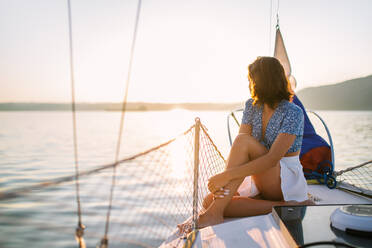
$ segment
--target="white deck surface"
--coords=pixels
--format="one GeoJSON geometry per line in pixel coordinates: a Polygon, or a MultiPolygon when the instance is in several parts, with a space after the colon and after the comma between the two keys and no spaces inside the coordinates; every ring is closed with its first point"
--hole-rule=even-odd
{"type": "Polygon", "coordinates": [[[252,217],[248,217],[205,228],[201,230],[194,246],[195,248],[206,247],[283,247],[290,247],[286,242],[271,214],[252,217]]]}
{"type": "Polygon", "coordinates": [[[324,185],[309,185],[309,193],[316,198],[314,202],[318,205],[331,204],[371,204],[372,200],[369,198],[364,197],[353,193],[337,189],[330,189],[328,188],[324,185]]]}
{"type": "MultiPolygon", "coordinates": [[[[227,247],[290,247],[286,242],[271,214],[267,215],[264,215],[252,217],[240,218],[235,220],[231,220],[221,224],[204,228],[199,231],[193,248],[218,247],[222,248],[227,247]]],[[[169,247],[183,247],[184,243],[184,239],[179,239],[175,233],[161,246],[162,248],[169,247]]]]}
{"type": "MultiPolygon", "coordinates": [[[[284,236],[280,231],[278,226],[274,220],[272,214],[258,216],[241,218],[234,220],[228,220],[221,224],[204,228],[200,230],[197,236],[193,248],[209,247],[218,248],[232,247],[236,248],[243,247],[291,247],[286,242],[284,236]]],[[[371,204],[372,200],[367,198],[363,197],[337,189],[332,190],[323,185],[309,185],[309,193],[315,197],[315,202],[317,205],[334,204],[371,204]]],[[[184,239],[180,238],[175,233],[167,239],[161,247],[183,247],[184,243],[184,239]]]]}

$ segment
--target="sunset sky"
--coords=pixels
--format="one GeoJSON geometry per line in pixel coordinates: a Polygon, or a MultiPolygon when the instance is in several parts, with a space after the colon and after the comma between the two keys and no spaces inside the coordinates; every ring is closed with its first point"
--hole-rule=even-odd
{"type": "MultiPolygon", "coordinates": [[[[273,54],[273,48],[278,1],[273,1],[267,0],[143,0],[128,100],[151,102],[228,102],[243,101],[249,96],[246,67],[258,56],[273,54]]],[[[296,78],[300,88],[328,84],[372,74],[372,0],[317,0],[307,1],[281,0],[279,6],[280,26],[292,66],[292,73],[296,78]]],[[[67,0],[0,0],[0,102],[69,102],[71,98],[70,85],[67,0]]],[[[76,81],[76,97],[78,102],[117,102],[122,100],[126,78],[137,3],[135,0],[72,0],[73,35],[76,81]]]]}

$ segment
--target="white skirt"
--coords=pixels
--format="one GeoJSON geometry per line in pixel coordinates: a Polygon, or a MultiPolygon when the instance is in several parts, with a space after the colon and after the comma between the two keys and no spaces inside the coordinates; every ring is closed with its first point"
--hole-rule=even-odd
{"type": "MultiPolygon", "coordinates": [[[[300,164],[299,156],[292,156],[290,157],[283,157],[280,161],[280,167],[281,187],[284,199],[284,201],[295,201],[299,202],[304,201],[308,199],[308,194],[307,183],[304,176],[301,163],[300,164]]],[[[254,197],[260,193],[250,175],[244,179],[244,180],[238,189],[238,193],[242,196],[250,197],[254,197]]]]}

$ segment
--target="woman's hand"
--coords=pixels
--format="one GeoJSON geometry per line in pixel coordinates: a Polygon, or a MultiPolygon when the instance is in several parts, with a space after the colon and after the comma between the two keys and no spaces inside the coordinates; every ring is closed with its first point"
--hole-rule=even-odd
{"type": "Polygon", "coordinates": [[[225,172],[223,172],[221,173],[216,175],[210,178],[209,177],[208,188],[211,193],[215,193],[215,192],[223,190],[223,187],[228,184],[230,180],[228,178],[225,172]]]}
{"type": "Polygon", "coordinates": [[[231,190],[222,188],[213,193],[213,200],[215,200],[219,198],[224,198],[224,197],[229,195],[230,193],[230,191],[231,190]]]}

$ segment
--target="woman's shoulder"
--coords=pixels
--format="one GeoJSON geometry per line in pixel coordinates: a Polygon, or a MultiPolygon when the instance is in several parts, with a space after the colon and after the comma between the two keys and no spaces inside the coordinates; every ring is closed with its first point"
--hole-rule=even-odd
{"type": "Polygon", "coordinates": [[[284,107],[285,105],[285,109],[287,109],[287,113],[290,115],[299,116],[303,115],[303,112],[301,108],[294,103],[293,102],[285,101],[283,102],[285,102],[284,107]]]}
{"type": "Polygon", "coordinates": [[[246,108],[248,106],[253,106],[253,99],[251,98],[249,98],[245,103],[246,108]]]}
{"type": "Polygon", "coordinates": [[[249,109],[253,110],[254,108],[254,110],[258,109],[259,105],[258,107],[258,104],[253,105],[255,104],[253,104],[254,100],[251,98],[249,98],[245,103],[245,109],[249,109]]]}
{"type": "Polygon", "coordinates": [[[257,113],[255,106],[253,104],[253,99],[251,98],[245,102],[245,107],[243,112],[242,123],[243,124],[248,124],[253,125],[254,120],[256,119],[257,113]]]}

